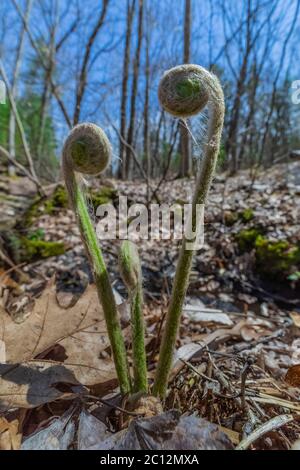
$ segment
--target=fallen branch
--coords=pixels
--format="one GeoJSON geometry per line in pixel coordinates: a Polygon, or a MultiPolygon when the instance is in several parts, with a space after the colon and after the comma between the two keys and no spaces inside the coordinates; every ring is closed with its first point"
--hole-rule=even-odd
{"type": "Polygon", "coordinates": [[[255,429],[251,434],[241,441],[239,445],[237,446],[235,450],[246,450],[251,444],[264,435],[272,430],[277,429],[290,422],[294,420],[293,415],[289,414],[290,415],[280,415],[273,418],[267,422],[255,429]]]}

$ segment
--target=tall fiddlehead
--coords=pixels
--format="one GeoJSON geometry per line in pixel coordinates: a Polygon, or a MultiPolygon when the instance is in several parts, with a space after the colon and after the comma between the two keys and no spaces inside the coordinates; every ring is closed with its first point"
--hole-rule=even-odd
{"type": "MultiPolygon", "coordinates": [[[[196,180],[191,209],[191,228],[193,232],[197,232],[197,205],[206,203],[207,198],[215,169],[219,151],[225,111],[223,90],[216,76],[198,65],[182,65],[171,69],[164,74],[159,85],[159,99],[163,108],[173,116],[184,118],[197,114],[207,105],[209,112],[208,131],[204,154],[196,180]]],[[[184,237],[176,270],[171,299],[168,310],[165,327],[160,349],[159,360],[152,393],[164,399],[167,386],[168,378],[172,363],[173,354],[181,316],[184,300],[188,286],[194,250],[188,249],[188,240],[184,237]]]]}

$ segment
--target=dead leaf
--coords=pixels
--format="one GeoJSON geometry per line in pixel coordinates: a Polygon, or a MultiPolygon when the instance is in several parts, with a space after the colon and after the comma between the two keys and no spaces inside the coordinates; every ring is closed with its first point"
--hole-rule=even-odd
{"type": "Polygon", "coordinates": [[[241,320],[240,322],[236,324],[233,328],[229,329],[222,328],[216,330],[211,333],[202,335],[201,340],[197,342],[188,343],[179,348],[175,353],[172,369],[170,375],[170,381],[175,377],[184,366],[184,362],[181,360],[188,361],[199,353],[207,346],[211,345],[212,343],[225,341],[233,337],[240,337],[240,332],[245,323],[245,320],[241,320]]]}
{"type": "Polygon", "coordinates": [[[239,444],[240,440],[240,434],[237,432],[233,430],[220,425],[217,427],[224,433],[228,436],[232,443],[236,445],[239,444]]]}
{"type": "Polygon", "coordinates": [[[87,412],[88,411],[83,410],[80,415],[79,419],[78,436],[78,450],[109,450],[113,448],[116,442],[124,432],[117,433],[113,434],[108,431],[106,424],[105,424],[94,416],[87,412]]]}
{"type": "Polygon", "coordinates": [[[149,418],[139,418],[131,421],[127,431],[120,439],[114,449],[119,450],[132,450],[143,449],[166,450],[221,450],[232,449],[232,444],[228,437],[218,429],[218,426],[194,415],[186,416],[182,416],[178,410],[170,410],[162,414],[149,418]]]}
{"type": "Polygon", "coordinates": [[[46,428],[39,431],[30,436],[22,443],[21,450],[67,450],[73,441],[75,433],[75,423],[71,420],[74,410],[74,406],[59,418],[53,419],[51,423],[46,428]]]}
{"type": "Polygon", "coordinates": [[[290,312],[289,314],[293,322],[296,327],[300,328],[300,313],[296,312],[292,311],[294,312],[290,312]]]}
{"type": "MultiPolygon", "coordinates": [[[[102,384],[107,392],[106,384],[110,388],[113,383],[117,384],[114,364],[110,357],[104,359],[100,357],[102,352],[110,346],[107,333],[103,312],[99,302],[95,286],[90,284],[84,293],[72,307],[68,309],[63,308],[57,303],[55,286],[52,280],[41,296],[36,302],[30,316],[21,324],[17,324],[4,312],[0,313],[0,337],[4,340],[6,351],[6,361],[10,363],[21,363],[32,359],[44,352],[50,350],[55,345],[62,347],[64,352],[63,357],[66,363],[71,364],[76,367],[80,367],[80,375],[77,379],[82,383],[90,386],[102,384]]],[[[98,394],[102,391],[97,389],[98,394]]]]}
{"type": "Polygon", "coordinates": [[[22,436],[19,432],[19,423],[17,419],[10,422],[3,417],[0,417],[0,450],[17,450],[20,448],[22,436]]]}
{"type": "Polygon", "coordinates": [[[187,306],[183,309],[185,314],[191,322],[206,324],[218,324],[228,326],[232,326],[233,322],[232,321],[227,314],[219,311],[213,312],[208,311],[204,310],[203,311],[195,306],[187,306]]]}
{"type": "Polygon", "coordinates": [[[0,363],[5,363],[6,361],[6,356],[5,345],[4,341],[0,340],[0,363]]]}
{"type": "Polygon", "coordinates": [[[271,325],[268,321],[257,318],[248,317],[246,321],[240,332],[243,340],[248,342],[253,340],[257,340],[261,338],[262,337],[270,335],[272,332],[271,328],[270,330],[271,325]]]}
{"type": "Polygon", "coordinates": [[[0,388],[1,392],[0,405],[0,409],[6,411],[12,408],[32,408],[55,400],[59,398],[70,397],[74,397],[73,393],[62,392],[59,388],[59,384],[80,385],[78,378],[81,378],[80,366],[75,366],[62,364],[51,361],[30,361],[18,364],[0,364],[0,388]]]}
{"type": "Polygon", "coordinates": [[[286,382],[293,387],[300,387],[300,364],[297,364],[290,367],[289,368],[286,374],[285,379],[286,382]]]}
{"type": "Polygon", "coordinates": [[[193,415],[189,416],[181,416],[179,410],[169,410],[168,412],[149,418],[140,418],[132,420],[128,428],[117,433],[113,434],[109,432],[104,424],[93,416],[86,412],[81,412],[80,418],[78,444],[78,448],[82,450],[139,450],[144,449],[167,450],[187,450],[232,449],[232,445],[228,437],[215,425],[193,415]]]}

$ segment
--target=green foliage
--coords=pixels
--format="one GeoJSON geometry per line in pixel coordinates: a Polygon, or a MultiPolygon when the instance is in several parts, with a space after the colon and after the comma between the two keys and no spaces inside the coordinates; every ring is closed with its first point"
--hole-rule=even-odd
{"type": "Polygon", "coordinates": [[[44,205],[45,214],[46,213],[51,215],[57,211],[57,209],[66,208],[68,207],[68,196],[65,187],[61,185],[58,185],[55,189],[52,195],[46,201],[44,205]]]}
{"type": "Polygon", "coordinates": [[[243,211],[239,213],[239,218],[245,223],[249,222],[250,221],[254,218],[254,213],[252,209],[250,208],[248,208],[243,211]]]}
{"type": "Polygon", "coordinates": [[[224,166],[226,160],[226,156],[225,147],[223,143],[222,145],[221,143],[220,148],[217,161],[217,168],[220,169],[224,166]]]}
{"type": "Polygon", "coordinates": [[[60,242],[55,242],[40,240],[34,240],[23,237],[21,240],[22,245],[25,250],[23,257],[23,261],[32,261],[37,259],[46,258],[53,256],[57,256],[63,254],[65,251],[64,243],[60,242]]]}
{"type": "Polygon", "coordinates": [[[35,231],[30,233],[27,235],[27,239],[31,241],[43,240],[45,236],[45,233],[43,229],[40,228],[35,231]]]}
{"type": "Polygon", "coordinates": [[[48,198],[37,198],[24,214],[22,221],[22,225],[29,227],[35,219],[44,214],[52,215],[56,213],[60,209],[68,207],[68,196],[65,187],[59,184],[48,198]]]}
{"type": "MultiPolygon", "coordinates": [[[[25,95],[17,101],[17,107],[24,129],[31,153],[33,157],[34,163],[38,174],[48,179],[50,175],[54,177],[58,171],[59,163],[55,154],[57,144],[56,143],[53,120],[49,113],[46,113],[45,119],[42,126],[42,98],[38,95],[31,93],[25,95]]],[[[8,149],[9,137],[9,131],[10,107],[9,103],[0,106],[0,144],[8,149]]],[[[15,144],[17,160],[26,165],[26,160],[20,134],[16,126],[15,139],[15,144]]]]}
{"type": "Polygon", "coordinates": [[[236,241],[237,241],[240,252],[245,253],[243,252],[251,251],[254,247],[255,249],[255,244],[258,237],[263,235],[263,231],[262,229],[258,227],[258,228],[245,229],[236,234],[235,237],[236,241]]]}
{"type": "Polygon", "coordinates": [[[94,209],[95,212],[97,208],[97,207],[103,204],[111,203],[112,202],[116,199],[117,195],[117,190],[108,186],[104,186],[97,190],[98,191],[94,190],[89,191],[88,195],[88,199],[90,200],[92,205],[94,209]]]}
{"type": "Polygon", "coordinates": [[[255,264],[257,272],[264,277],[271,279],[295,281],[298,281],[297,273],[297,269],[300,265],[300,247],[290,244],[287,240],[274,241],[267,239],[263,234],[262,229],[258,228],[253,228],[241,231],[235,236],[240,252],[245,252],[255,250],[255,264]]]}
{"type": "Polygon", "coordinates": [[[9,121],[10,109],[8,103],[4,104],[1,104],[0,107],[0,145],[4,147],[5,148],[7,148],[8,144],[8,137],[9,121]]]}
{"type": "Polygon", "coordinates": [[[300,271],[296,271],[294,272],[287,277],[288,280],[294,282],[296,282],[300,280],[300,271]]]}
{"type": "MultiPolygon", "coordinates": [[[[38,174],[49,179],[49,175],[55,176],[59,167],[59,163],[56,157],[55,152],[57,147],[53,120],[49,113],[47,111],[43,122],[42,121],[42,99],[38,94],[30,93],[18,101],[18,107],[20,115],[29,144],[31,152],[33,156],[38,174]]],[[[22,151],[20,148],[19,153],[22,151]]]]}
{"type": "Polygon", "coordinates": [[[38,229],[32,232],[28,232],[27,236],[21,235],[15,231],[8,234],[6,238],[9,251],[12,257],[16,263],[37,261],[37,260],[60,255],[65,252],[65,247],[62,242],[50,241],[45,241],[44,238],[45,235],[43,229],[38,229]]]}
{"type": "Polygon", "coordinates": [[[286,279],[291,269],[300,264],[300,247],[292,245],[286,241],[271,241],[261,236],[256,239],[255,245],[256,263],[258,271],[262,274],[266,275],[270,278],[286,279]]]}
{"type": "MultiPolygon", "coordinates": [[[[224,217],[224,222],[226,226],[230,227],[234,225],[240,219],[243,223],[247,223],[254,219],[254,213],[252,209],[248,208],[240,212],[226,211],[225,210],[224,217]]],[[[249,235],[247,229],[244,234],[243,232],[241,239],[245,235],[248,239],[249,235]]],[[[241,249],[243,251],[244,251],[242,247],[241,249]]],[[[250,237],[251,239],[251,234],[250,237]]]]}

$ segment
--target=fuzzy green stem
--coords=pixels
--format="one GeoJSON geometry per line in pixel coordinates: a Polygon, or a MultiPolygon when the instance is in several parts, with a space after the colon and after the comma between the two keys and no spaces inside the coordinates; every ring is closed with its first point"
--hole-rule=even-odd
{"type": "MultiPolygon", "coordinates": [[[[120,388],[122,394],[128,394],[131,390],[131,385],[125,345],[123,337],[117,308],[113,292],[105,263],[89,213],[80,180],[80,176],[75,174],[73,167],[73,161],[70,149],[76,139],[72,139],[80,129],[78,125],[71,133],[65,144],[63,155],[63,169],[66,185],[79,227],[81,235],[93,272],[98,295],[103,308],[107,329],[120,388]]],[[[97,133],[92,135],[97,140],[97,133]]],[[[86,131],[83,124],[81,130],[86,131]]],[[[99,155],[101,159],[101,151],[99,155]]]]}
{"type": "Polygon", "coordinates": [[[145,345],[144,341],[145,331],[142,307],[143,303],[142,284],[142,276],[140,262],[137,247],[131,241],[124,241],[121,246],[119,257],[120,271],[124,282],[127,287],[130,300],[131,308],[132,341],[133,355],[134,383],[134,392],[147,392],[148,387],[147,378],[147,371],[145,345]]]}
{"type": "Polygon", "coordinates": [[[148,387],[147,378],[146,356],[144,340],[144,325],[142,309],[143,298],[142,293],[142,286],[139,284],[131,295],[131,312],[132,334],[133,358],[134,380],[134,392],[147,392],[148,387]]]}
{"type": "MultiPolygon", "coordinates": [[[[160,349],[159,359],[153,389],[153,394],[163,399],[166,393],[168,381],[168,377],[172,366],[173,354],[179,327],[182,310],[188,286],[194,251],[186,248],[188,242],[184,237],[177,266],[170,304],[167,314],[165,327],[160,349]]],[[[206,88],[210,91],[210,95],[208,104],[210,113],[210,119],[208,131],[208,137],[201,167],[196,181],[195,190],[192,202],[192,229],[194,233],[197,229],[196,208],[197,204],[205,204],[215,170],[219,149],[224,117],[224,101],[222,89],[216,77],[201,68],[201,72],[207,82],[206,88]]]]}

